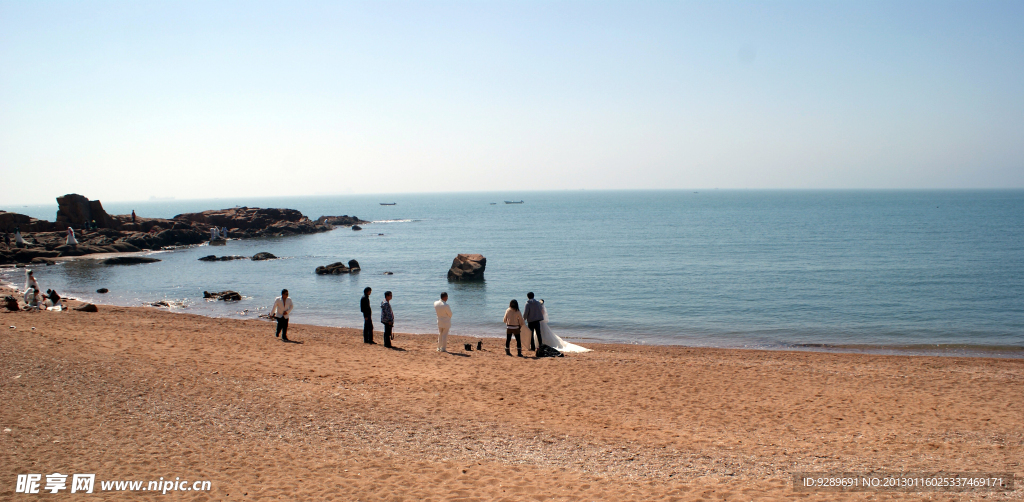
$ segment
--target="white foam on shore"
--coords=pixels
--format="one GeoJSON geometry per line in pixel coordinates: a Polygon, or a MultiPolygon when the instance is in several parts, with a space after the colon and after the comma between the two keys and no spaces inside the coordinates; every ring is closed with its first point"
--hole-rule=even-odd
{"type": "Polygon", "coordinates": [[[409,219],[396,219],[392,220],[375,220],[370,223],[397,223],[412,222],[417,220],[409,219]]]}

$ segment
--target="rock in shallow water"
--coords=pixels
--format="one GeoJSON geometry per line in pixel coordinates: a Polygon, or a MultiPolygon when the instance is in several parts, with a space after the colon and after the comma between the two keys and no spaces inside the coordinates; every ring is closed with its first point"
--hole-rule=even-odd
{"type": "Polygon", "coordinates": [[[479,254],[459,254],[453,261],[447,275],[449,281],[464,281],[483,280],[486,263],[486,258],[479,254]]]}
{"type": "Polygon", "coordinates": [[[162,260],[141,256],[122,256],[120,257],[113,257],[102,261],[103,264],[108,265],[124,265],[141,264],[158,262],[162,260]]]}
{"type": "Polygon", "coordinates": [[[252,256],[251,260],[256,261],[261,261],[266,260],[277,259],[276,256],[268,252],[261,252],[252,256]]]}
{"type": "Polygon", "coordinates": [[[242,299],[242,296],[237,291],[225,290],[227,291],[217,292],[211,293],[207,291],[204,291],[204,298],[210,298],[223,301],[238,301],[242,299]]]}

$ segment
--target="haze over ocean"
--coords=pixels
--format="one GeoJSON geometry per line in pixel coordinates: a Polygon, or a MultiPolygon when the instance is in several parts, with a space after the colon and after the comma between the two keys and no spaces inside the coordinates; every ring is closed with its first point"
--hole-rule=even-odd
{"type": "MultiPolygon", "coordinates": [[[[393,290],[397,332],[435,333],[432,302],[446,289],[454,312],[453,334],[492,337],[503,336],[502,315],[511,298],[524,302],[527,290],[546,300],[554,331],[572,340],[727,347],[773,348],[830,346],[851,349],[935,351],[958,353],[989,350],[1012,357],[1024,355],[1024,190],[888,191],[756,191],[704,190],[696,191],[607,191],[370,195],[103,203],[109,213],[160,217],[237,205],[295,208],[310,217],[347,214],[374,221],[359,232],[344,228],[318,235],[233,241],[222,247],[202,247],[160,252],[158,264],[108,268],[89,260],[36,268],[42,287],[102,303],[137,305],[163,299],[184,301],[184,312],[215,316],[252,317],[266,310],[282,288],[288,288],[297,306],[292,322],[353,327],[362,325],[358,302],[363,287],[372,286],[376,325],[384,290],[393,290]],[[445,273],[457,253],[482,253],[488,260],[484,283],[448,283],[445,273]],[[316,277],[314,267],[355,258],[363,266],[360,274],[316,277]],[[249,255],[269,251],[282,259],[266,262],[198,262],[197,258],[210,254],[249,255]],[[238,303],[204,302],[202,291],[239,290],[246,298],[238,303]],[[111,294],[95,294],[99,287],[109,287],[111,294]],[[526,201],[521,205],[505,205],[511,199],[526,201]]],[[[2,208],[53,221],[56,205],[2,208]]],[[[1,277],[22,287],[24,271],[7,269],[1,277]]]]}

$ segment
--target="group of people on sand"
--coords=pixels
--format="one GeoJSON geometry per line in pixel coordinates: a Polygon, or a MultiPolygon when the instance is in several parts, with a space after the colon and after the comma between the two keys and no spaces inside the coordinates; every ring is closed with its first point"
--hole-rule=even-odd
{"type": "Polygon", "coordinates": [[[26,306],[31,309],[63,310],[62,299],[55,290],[48,289],[43,294],[31,268],[26,270],[26,281],[24,299],[26,306]]]}
{"type": "MultiPolygon", "coordinates": [[[[587,352],[589,349],[564,341],[553,332],[548,325],[548,315],[543,300],[536,300],[533,292],[528,292],[525,308],[520,312],[518,300],[512,299],[502,319],[506,329],[505,353],[511,357],[511,339],[515,337],[518,357],[523,357],[521,337],[524,327],[528,328],[530,335],[530,350],[540,356],[545,347],[555,353],[568,352],[587,352]]],[[[448,292],[442,292],[439,299],[433,304],[437,320],[438,333],[437,352],[447,354],[447,339],[452,323],[453,312],[448,302],[448,292]]],[[[275,337],[280,337],[282,341],[289,342],[287,331],[290,314],[294,307],[293,301],[289,297],[288,290],[284,289],[274,303],[268,316],[277,322],[275,337]]],[[[393,295],[392,291],[385,291],[383,300],[380,304],[380,322],[384,325],[383,336],[383,344],[385,348],[393,348],[395,315],[391,305],[393,295]]],[[[367,344],[375,344],[373,332],[373,314],[370,301],[372,288],[366,287],[360,300],[360,311],[364,319],[363,332],[363,342],[367,344]]]]}

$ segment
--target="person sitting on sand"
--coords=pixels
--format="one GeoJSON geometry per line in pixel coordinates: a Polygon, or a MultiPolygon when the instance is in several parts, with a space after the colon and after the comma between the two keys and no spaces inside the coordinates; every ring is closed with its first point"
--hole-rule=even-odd
{"type": "Polygon", "coordinates": [[[48,289],[46,293],[47,300],[49,300],[50,306],[55,307],[61,306],[61,298],[55,290],[48,289]]]}
{"type": "Polygon", "coordinates": [[[506,355],[511,356],[510,349],[510,344],[512,336],[514,335],[517,343],[517,349],[518,357],[522,357],[521,332],[522,327],[526,324],[519,310],[518,301],[514,299],[510,301],[509,307],[506,311],[503,320],[506,326],[506,355]]]}
{"type": "Polygon", "coordinates": [[[283,342],[288,342],[287,331],[289,319],[289,315],[293,308],[293,302],[289,297],[289,293],[287,289],[282,289],[281,296],[276,299],[273,307],[270,313],[270,317],[277,319],[277,327],[275,337],[281,336],[283,342]]]}
{"type": "Polygon", "coordinates": [[[34,288],[30,288],[25,292],[24,300],[27,306],[33,308],[38,308],[40,301],[40,296],[38,291],[34,288]]]}

